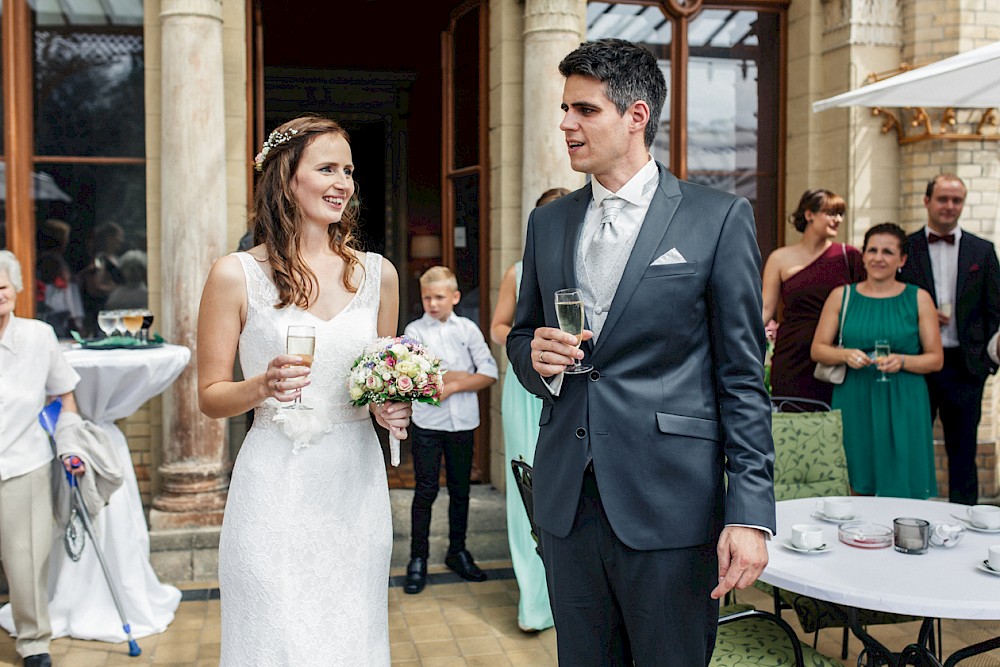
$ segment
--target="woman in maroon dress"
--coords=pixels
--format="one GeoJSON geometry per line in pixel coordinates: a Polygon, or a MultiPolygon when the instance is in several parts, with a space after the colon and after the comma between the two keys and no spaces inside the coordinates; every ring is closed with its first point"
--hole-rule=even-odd
{"type": "Polygon", "coordinates": [[[843,198],[828,190],[816,189],[804,193],[795,212],[791,217],[793,225],[803,235],[797,244],[775,249],[766,262],[763,277],[763,320],[766,326],[777,315],[779,296],[782,306],[782,316],[772,357],[771,385],[773,395],[817,400],[830,404],[833,385],[816,380],[813,376],[815,364],[810,357],[810,348],[821,311],[828,295],[836,287],[865,279],[861,253],[855,248],[843,243],[834,243],[846,207],[843,198]]]}

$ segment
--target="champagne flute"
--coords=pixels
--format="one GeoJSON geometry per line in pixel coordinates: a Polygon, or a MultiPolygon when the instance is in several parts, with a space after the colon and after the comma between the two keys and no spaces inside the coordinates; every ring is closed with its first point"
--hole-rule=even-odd
{"type": "MultiPolygon", "coordinates": [[[[556,312],[559,328],[563,331],[576,336],[576,346],[579,347],[582,341],[582,335],[584,327],[584,304],[581,290],[577,288],[569,288],[555,291],[555,300],[556,312]]],[[[594,366],[582,364],[578,359],[573,359],[573,365],[565,370],[565,374],[579,374],[591,371],[594,366]]]]}
{"type": "MultiPolygon", "coordinates": [[[[303,365],[311,368],[315,349],[315,328],[311,326],[293,325],[288,327],[286,341],[286,354],[302,357],[303,365]]],[[[301,403],[301,390],[294,403],[283,407],[288,409],[312,410],[307,406],[301,403]]]]}
{"type": "MultiPolygon", "coordinates": [[[[876,361],[884,359],[890,355],[890,345],[888,340],[881,339],[875,341],[875,355],[876,361]]],[[[881,382],[887,382],[890,380],[886,375],[884,370],[881,371],[881,377],[876,381],[881,382]]]]}

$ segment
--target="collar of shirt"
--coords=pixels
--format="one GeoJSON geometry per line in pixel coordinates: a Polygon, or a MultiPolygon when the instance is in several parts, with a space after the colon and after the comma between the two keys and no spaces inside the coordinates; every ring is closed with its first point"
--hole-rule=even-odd
{"type": "Polygon", "coordinates": [[[606,198],[613,195],[623,199],[630,204],[641,206],[647,205],[652,198],[653,188],[647,191],[645,185],[654,178],[658,178],[658,168],[655,162],[651,157],[646,164],[618,191],[613,193],[601,184],[596,178],[592,179],[592,189],[594,205],[600,206],[606,198]]]}
{"type": "Polygon", "coordinates": [[[426,313],[424,313],[421,319],[426,326],[445,326],[456,322],[455,318],[456,316],[453,311],[444,322],[426,313]]]}
{"type": "Polygon", "coordinates": [[[5,348],[12,352],[16,353],[14,337],[13,331],[16,327],[15,323],[16,317],[13,313],[11,313],[5,330],[2,336],[0,336],[0,346],[5,348]]]}

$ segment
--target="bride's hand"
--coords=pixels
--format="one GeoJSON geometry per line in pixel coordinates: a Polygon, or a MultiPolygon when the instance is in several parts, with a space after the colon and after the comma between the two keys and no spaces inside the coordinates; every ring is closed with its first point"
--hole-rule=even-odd
{"type": "Polygon", "coordinates": [[[370,404],[370,408],[375,416],[378,423],[389,431],[396,439],[401,440],[406,439],[408,435],[406,430],[410,423],[410,418],[412,414],[412,408],[410,403],[389,402],[382,405],[370,404]]]}
{"type": "Polygon", "coordinates": [[[295,355],[278,355],[271,361],[262,377],[264,382],[264,398],[274,398],[282,403],[292,401],[300,394],[302,389],[311,383],[309,375],[311,371],[309,367],[302,365],[302,358],[295,355]]]}

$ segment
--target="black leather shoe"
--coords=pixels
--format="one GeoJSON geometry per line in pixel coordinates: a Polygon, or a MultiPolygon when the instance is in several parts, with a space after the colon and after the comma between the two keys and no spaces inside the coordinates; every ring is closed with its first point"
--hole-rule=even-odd
{"type": "Polygon", "coordinates": [[[419,557],[414,557],[408,562],[406,578],[404,585],[404,592],[408,594],[416,594],[421,592],[425,588],[427,577],[427,562],[425,558],[419,557]]]}
{"type": "Polygon", "coordinates": [[[445,564],[463,578],[470,581],[479,582],[487,580],[488,576],[475,563],[468,550],[463,550],[456,553],[449,553],[445,559],[445,564]]]}
{"type": "Polygon", "coordinates": [[[25,657],[23,660],[24,667],[52,667],[51,655],[47,653],[43,653],[25,657]]]}

